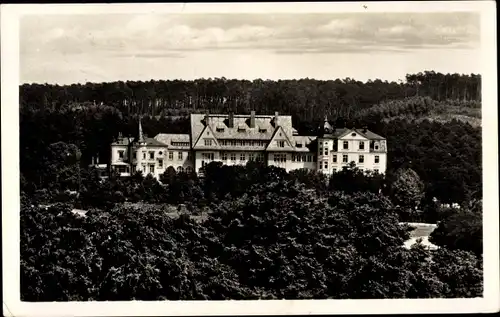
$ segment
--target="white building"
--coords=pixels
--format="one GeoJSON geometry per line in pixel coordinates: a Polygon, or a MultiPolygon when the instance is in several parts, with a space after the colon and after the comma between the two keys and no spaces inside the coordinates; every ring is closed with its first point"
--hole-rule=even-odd
{"type": "Polygon", "coordinates": [[[318,136],[300,136],[293,127],[291,116],[275,115],[256,115],[253,110],[250,115],[218,114],[190,114],[190,134],[158,134],[153,138],[149,138],[143,134],[140,121],[138,137],[128,138],[120,136],[111,145],[111,167],[116,170],[123,176],[127,176],[137,171],[142,171],[144,175],[149,173],[158,178],[170,165],[177,171],[193,171],[200,172],[203,166],[213,161],[220,161],[227,165],[243,165],[250,161],[254,160],[284,168],[288,171],[304,168],[330,174],[353,162],[362,170],[373,170],[385,174],[387,158],[387,148],[386,139],[366,129],[333,129],[326,119],[318,136]]]}

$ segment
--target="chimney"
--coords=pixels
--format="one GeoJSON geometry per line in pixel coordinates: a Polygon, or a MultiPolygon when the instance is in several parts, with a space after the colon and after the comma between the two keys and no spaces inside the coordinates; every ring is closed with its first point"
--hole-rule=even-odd
{"type": "Polygon", "coordinates": [[[207,111],[205,115],[204,121],[206,126],[207,124],[208,126],[209,120],[209,112],[207,111]]]}
{"type": "Polygon", "coordinates": [[[363,126],[362,132],[365,133],[366,133],[368,129],[367,126],[363,126]]]}
{"type": "Polygon", "coordinates": [[[96,162],[97,166],[99,163],[99,155],[97,155],[96,162]]]}
{"type": "Polygon", "coordinates": [[[96,165],[95,164],[95,160],[93,155],[92,157],[92,166],[96,165]]]}
{"type": "Polygon", "coordinates": [[[255,111],[251,111],[250,122],[250,128],[255,128],[255,111]]]}
{"type": "Polygon", "coordinates": [[[276,111],[273,120],[272,118],[272,123],[275,128],[278,124],[278,121],[279,113],[277,112],[276,111]]]}
{"type": "Polygon", "coordinates": [[[118,138],[121,140],[123,137],[122,132],[119,132],[118,134],[118,138]]]}
{"type": "Polygon", "coordinates": [[[228,127],[230,128],[234,128],[234,116],[233,112],[230,112],[228,118],[228,127]]]}

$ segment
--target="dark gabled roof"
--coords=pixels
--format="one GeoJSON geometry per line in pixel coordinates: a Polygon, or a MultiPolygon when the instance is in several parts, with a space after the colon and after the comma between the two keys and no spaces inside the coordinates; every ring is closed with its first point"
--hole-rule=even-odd
{"type": "Polygon", "coordinates": [[[159,141],[154,138],[149,138],[148,136],[145,140],[146,145],[161,146],[167,147],[166,146],[168,145],[164,143],[159,141]]]}
{"type": "Polygon", "coordinates": [[[375,133],[368,130],[359,129],[355,129],[356,132],[365,137],[368,139],[373,140],[385,140],[385,138],[375,133]]]}

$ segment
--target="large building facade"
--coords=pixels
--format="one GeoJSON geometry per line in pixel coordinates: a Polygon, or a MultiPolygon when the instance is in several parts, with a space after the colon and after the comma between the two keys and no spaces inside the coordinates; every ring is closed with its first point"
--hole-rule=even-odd
{"type": "Polygon", "coordinates": [[[334,129],[326,119],[317,136],[300,136],[293,127],[291,116],[275,114],[271,115],[256,115],[253,110],[250,115],[220,114],[190,114],[190,132],[186,134],[158,134],[152,139],[143,134],[140,121],[138,134],[135,138],[119,136],[117,140],[111,144],[111,168],[119,172],[121,176],[128,176],[138,171],[142,171],[144,175],[151,174],[157,178],[170,166],[179,172],[194,172],[201,173],[203,166],[215,160],[227,165],[243,165],[250,161],[259,161],[285,169],[289,171],[302,168],[319,171],[328,174],[338,171],[352,162],[360,169],[385,173],[387,161],[387,148],[386,139],[366,129],[334,129]]]}

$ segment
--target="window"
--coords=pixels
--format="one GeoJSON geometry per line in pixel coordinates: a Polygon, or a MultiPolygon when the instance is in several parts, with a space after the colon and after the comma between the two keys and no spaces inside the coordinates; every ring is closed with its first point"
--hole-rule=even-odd
{"type": "Polygon", "coordinates": [[[154,153],[155,155],[154,151],[150,151],[149,154],[150,159],[154,159],[154,153]]]}
{"type": "Polygon", "coordinates": [[[177,169],[177,172],[180,173],[184,172],[184,168],[181,166],[180,165],[177,169]]]}
{"type": "Polygon", "coordinates": [[[348,161],[348,155],[343,155],[343,163],[347,163],[348,161]]]}
{"type": "Polygon", "coordinates": [[[376,173],[379,173],[379,169],[374,169],[375,174],[376,173]]]}
{"type": "Polygon", "coordinates": [[[332,170],[333,173],[336,173],[337,171],[336,167],[335,169],[334,167],[332,170]]]}
{"type": "Polygon", "coordinates": [[[133,159],[135,160],[137,157],[137,153],[135,150],[133,153],[133,159]]]}
{"type": "Polygon", "coordinates": [[[286,162],[286,154],[274,154],[274,162],[286,162]]]}
{"type": "Polygon", "coordinates": [[[360,141],[359,144],[359,150],[364,150],[365,141],[364,143],[364,141],[360,141]]]}
{"type": "Polygon", "coordinates": [[[324,162],[324,169],[328,169],[328,162],[324,162]]]}
{"type": "Polygon", "coordinates": [[[325,148],[324,153],[324,155],[328,155],[328,150],[329,149],[325,148]]]}
{"type": "Polygon", "coordinates": [[[228,157],[227,158],[227,153],[223,152],[221,154],[221,160],[226,161],[227,161],[228,157]]]}
{"type": "Polygon", "coordinates": [[[249,161],[254,161],[255,158],[253,153],[249,154],[249,161]]]}
{"type": "Polygon", "coordinates": [[[307,155],[307,160],[308,162],[312,162],[312,155],[307,155]]]}
{"type": "Polygon", "coordinates": [[[155,170],[155,166],[154,165],[150,165],[149,168],[149,172],[153,174],[155,170]]]}
{"type": "Polygon", "coordinates": [[[264,160],[264,154],[260,153],[258,154],[257,155],[257,161],[259,162],[263,162],[264,160]]]}
{"type": "Polygon", "coordinates": [[[146,158],[146,152],[144,151],[142,152],[143,156],[144,161],[146,158]]]}
{"type": "Polygon", "coordinates": [[[264,133],[268,130],[266,129],[259,129],[260,134],[261,133],[264,133]]]}
{"type": "Polygon", "coordinates": [[[302,148],[302,143],[297,142],[296,145],[297,148],[302,148]]]}
{"type": "Polygon", "coordinates": [[[240,154],[240,161],[245,161],[246,159],[245,154],[241,153],[243,154],[240,154]]]}
{"type": "Polygon", "coordinates": [[[158,166],[160,169],[163,168],[163,159],[159,159],[158,162],[158,166]]]}
{"type": "Polygon", "coordinates": [[[131,170],[132,173],[135,173],[136,171],[136,165],[132,165],[131,170]]]}
{"type": "Polygon", "coordinates": [[[323,168],[323,164],[322,166],[323,162],[319,162],[319,169],[322,169],[323,168]]]}
{"type": "Polygon", "coordinates": [[[212,144],[212,139],[204,139],[204,145],[207,146],[211,146],[212,144]]]}
{"type": "Polygon", "coordinates": [[[326,147],[328,146],[328,142],[326,140],[324,143],[325,148],[326,147]]]}
{"type": "Polygon", "coordinates": [[[283,147],[281,148],[285,147],[285,141],[277,141],[278,143],[278,147],[283,147]]]}
{"type": "Polygon", "coordinates": [[[204,160],[213,161],[214,159],[214,153],[202,153],[202,159],[204,160]]]}
{"type": "Polygon", "coordinates": [[[360,163],[364,163],[364,155],[359,155],[358,163],[359,162],[360,163]]]}
{"type": "Polygon", "coordinates": [[[178,152],[178,160],[183,160],[183,152],[178,152]]]}
{"type": "Polygon", "coordinates": [[[292,154],[292,162],[295,162],[296,160],[296,155],[294,154],[292,154]]]}
{"type": "Polygon", "coordinates": [[[376,164],[379,163],[379,157],[377,154],[374,159],[375,159],[375,162],[376,164]]]}
{"type": "Polygon", "coordinates": [[[171,162],[174,158],[174,152],[169,152],[169,160],[171,160],[171,162]]]}
{"type": "Polygon", "coordinates": [[[161,150],[158,154],[161,156],[162,154],[163,156],[163,152],[161,150]]]}
{"type": "Polygon", "coordinates": [[[375,150],[378,150],[380,148],[378,147],[380,146],[376,145],[374,146],[375,150]]]}
{"type": "Polygon", "coordinates": [[[337,161],[337,155],[333,155],[333,163],[336,163],[337,161]]]}
{"type": "Polygon", "coordinates": [[[118,151],[119,157],[121,159],[123,159],[124,155],[124,151],[123,150],[119,150],[121,151],[118,151]]]}
{"type": "Polygon", "coordinates": [[[188,151],[187,160],[192,160],[192,154],[193,153],[189,152],[188,151]]]}
{"type": "Polygon", "coordinates": [[[230,157],[231,161],[236,161],[236,154],[235,153],[231,153],[230,157]]]}
{"type": "Polygon", "coordinates": [[[301,157],[302,162],[306,162],[306,157],[307,156],[303,155],[301,157]]]}
{"type": "Polygon", "coordinates": [[[351,136],[355,137],[356,135],[356,133],[352,133],[351,136]]]}
{"type": "Polygon", "coordinates": [[[218,128],[215,130],[219,133],[220,133],[224,132],[224,128],[218,128]]]}
{"type": "Polygon", "coordinates": [[[245,128],[239,127],[238,130],[238,132],[244,132],[247,130],[245,128]]]}
{"type": "Polygon", "coordinates": [[[343,149],[348,149],[348,141],[344,141],[343,144],[343,149]]]}

